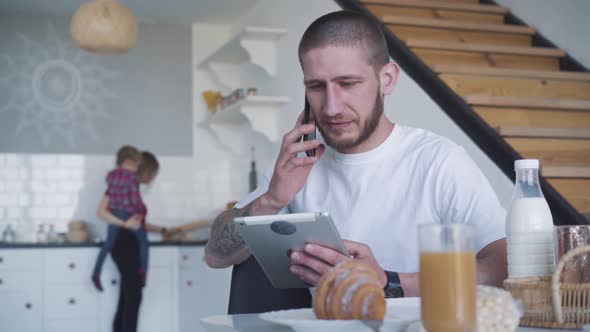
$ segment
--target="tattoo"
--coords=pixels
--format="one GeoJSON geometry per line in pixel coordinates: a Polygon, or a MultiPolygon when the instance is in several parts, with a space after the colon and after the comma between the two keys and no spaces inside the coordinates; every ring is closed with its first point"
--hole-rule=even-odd
{"type": "Polygon", "coordinates": [[[235,209],[222,213],[215,221],[211,229],[211,235],[208,244],[209,249],[211,249],[211,253],[220,258],[228,258],[242,250],[246,247],[246,243],[236,229],[233,220],[234,217],[241,217],[250,215],[251,204],[241,209],[235,209]]]}

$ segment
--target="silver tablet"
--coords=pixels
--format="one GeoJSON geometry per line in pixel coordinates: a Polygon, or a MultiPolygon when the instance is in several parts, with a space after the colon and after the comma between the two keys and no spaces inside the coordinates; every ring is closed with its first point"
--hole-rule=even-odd
{"type": "Polygon", "coordinates": [[[340,236],[330,216],[327,212],[320,213],[306,213],[284,214],[265,216],[239,217],[234,219],[237,228],[246,242],[274,288],[305,288],[311,286],[289,271],[289,267],[291,263],[290,254],[294,249],[302,249],[308,243],[314,243],[331,248],[347,255],[349,255],[340,236]]]}

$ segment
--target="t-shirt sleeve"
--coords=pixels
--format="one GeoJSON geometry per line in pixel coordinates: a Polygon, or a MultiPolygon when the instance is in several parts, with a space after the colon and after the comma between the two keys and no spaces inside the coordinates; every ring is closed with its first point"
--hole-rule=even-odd
{"type": "Polygon", "coordinates": [[[505,222],[506,212],[500,204],[498,199],[488,180],[462,147],[457,147],[452,149],[442,161],[438,169],[438,175],[435,182],[435,204],[439,218],[439,222],[447,224],[454,223],[463,223],[473,225],[475,233],[474,245],[477,253],[494,241],[505,238],[505,222]]]}

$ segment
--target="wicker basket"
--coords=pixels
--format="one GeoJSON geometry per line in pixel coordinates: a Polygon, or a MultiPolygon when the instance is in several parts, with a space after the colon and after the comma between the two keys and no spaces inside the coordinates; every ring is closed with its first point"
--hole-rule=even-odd
{"type": "Polygon", "coordinates": [[[585,324],[590,323],[590,283],[559,283],[566,262],[577,256],[590,253],[590,246],[584,246],[572,250],[566,253],[560,261],[553,276],[516,278],[504,280],[504,288],[509,291],[516,300],[521,300],[523,305],[524,313],[520,322],[521,326],[548,328],[580,329],[585,324]]]}

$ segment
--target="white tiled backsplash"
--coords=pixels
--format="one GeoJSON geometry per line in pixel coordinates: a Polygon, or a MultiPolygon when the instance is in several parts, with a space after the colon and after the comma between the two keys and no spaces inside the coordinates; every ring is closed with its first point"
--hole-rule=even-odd
{"type": "MultiPolygon", "coordinates": [[[[32,240],[39,224],[53,224],[57,232],[65,232],[70,221],[74,219],[82,219],[87,222],[93,235],[103,236],[107,225],[96,217],[96,208],[106,188],[105,177],[114,164],[114,157],[97,155],[0,154],[0,232],[8,223],[13,224],[21,241],[32,240]]],[[[236,176],[229,161],[210,162],[205,165],[196,162],[191,157],[159,157],[160,173],[150,188],[143,188],[143,197],[148,207],[148,222],[168,226],[176,225],[195,220],[211,219],[221,211],[227,202],[238,199],[247,191],[247,173],[236,176]]]]}

